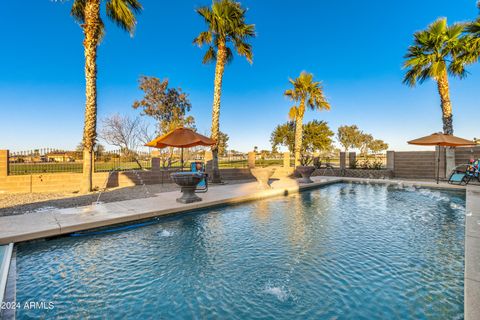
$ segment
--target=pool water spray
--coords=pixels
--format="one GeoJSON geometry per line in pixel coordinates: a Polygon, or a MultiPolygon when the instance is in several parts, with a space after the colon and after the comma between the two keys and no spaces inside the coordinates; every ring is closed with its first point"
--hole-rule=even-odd
{"type": "MultiPolygon", "coordinates": [[[[110,171],[109,172],[105,181],[103,188],[99,190],[99,192],[96,201],[91,204],[93,205],[97,205],[101,203],[100,199],[102,195],[108,188],[108,184],[112,174],[119,171],[119,167],[110,171]]],[[[150,192],[147,187],[146,184],[141,176],[138,172],[138,170],[126,170],[128,171],[123,171],[124,173],[131,172],[135,175],[140,184],[141,185],[142,185],[146,195],[150,197],[150,192]]]]}

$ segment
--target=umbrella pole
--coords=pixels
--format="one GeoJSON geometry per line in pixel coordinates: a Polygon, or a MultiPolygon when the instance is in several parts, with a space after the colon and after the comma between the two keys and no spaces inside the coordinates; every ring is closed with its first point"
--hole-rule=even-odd
{"type": "Polygon", "coordinates": [[[183,172],[184,163],[183,148],[182,146],[181,151],[181,171],[183,172]]]}
{"type": "Polygon", "coordinates": [[[437,149],[437,179],[436,183],[439,184],[439,173],[440,157],[440,146],[438,146],[437,149]]]}

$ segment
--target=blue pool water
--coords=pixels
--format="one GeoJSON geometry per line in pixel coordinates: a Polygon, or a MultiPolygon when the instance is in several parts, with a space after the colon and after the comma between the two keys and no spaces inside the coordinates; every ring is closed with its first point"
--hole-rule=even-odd
{"type": "Polygon", "coordinates": [[[326,187],[286,197],[274,198],[240,205],[204,210],[197,213],[162,219],[158,224],[108,234],[72,238],[68,237],[19,245],[17,253],[17,302],[42,301],[55,303],[53,309],[17,309],[17,319],[39,318],[146,319],[295,319],[463,319],[463,286],[465,201],[463,193],[370,184],[335,184],[326,187]]]}

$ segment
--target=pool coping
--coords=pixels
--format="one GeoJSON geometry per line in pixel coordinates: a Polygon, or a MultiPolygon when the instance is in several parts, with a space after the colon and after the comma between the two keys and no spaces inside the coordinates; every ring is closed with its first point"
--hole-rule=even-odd
{"type": "Polygon", "coordinates": [[[95,228],[163,216],[173,215],[212,207],[246,202],[278,196],[283,196],[336,183],[347,182],[364,182],[386,184],[400,184],[404,186],[424,187],[437,189],[466,191],[465,241],[464,300],[464,319],[480,319],[480,186],[462,186],[424,181],[357,178],[343,177],[312,177],[315,183],[302,185],[291,179],[286,183],[281,181],[273,183],[273,189],[260,191],[256,188],[256,182],[234,185],[217,186],[210,188],[209,193],[202,195],[205,201],[189,204],[177,204],[174,199],[179,195],[178,191],[161,193],[152,198],[138,199],[115,202],[86,207],[58,209],[43,213],[28,214],[13,216],[0,217],[0,245],[8,243],[19,242],[52,237],[95,228]],[[164,209],[158,209],[158,203],[163,205],[164,209]]]}
{"type": "MultiPolygon", "coordinates": [[[[0,261],[0,303],[4,302],[4,297],[6,290],[8,276],[10,268],[11,259],[13,250],[13,243],[9,243],[6,247],[6,248],[2,261],[0,261]]],[[[0,310],[0,316],[1,314],[1,310],[0,310]]]]}

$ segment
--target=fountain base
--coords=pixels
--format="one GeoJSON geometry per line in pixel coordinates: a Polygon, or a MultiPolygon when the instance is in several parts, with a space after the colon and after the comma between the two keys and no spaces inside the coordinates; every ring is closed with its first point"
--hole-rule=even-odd
{"type": "Polygon", "coordinates": [[[182,196],[181,197],[176,199],[177,202],[185,204],[201,201],[203,200],[195,194],[196,186],[192,187],[181,187],[182,196]]]}
{"type": "Polygon", "coordinates": [[[195,194],[196,188],[200,181],[204,178],[204,174],[200,172],[179,172],[171,174],[172,179],[175,183],[181,187],[182,196],[176,199],[177,202],[186,204],[203,200],[195,194]]]}

